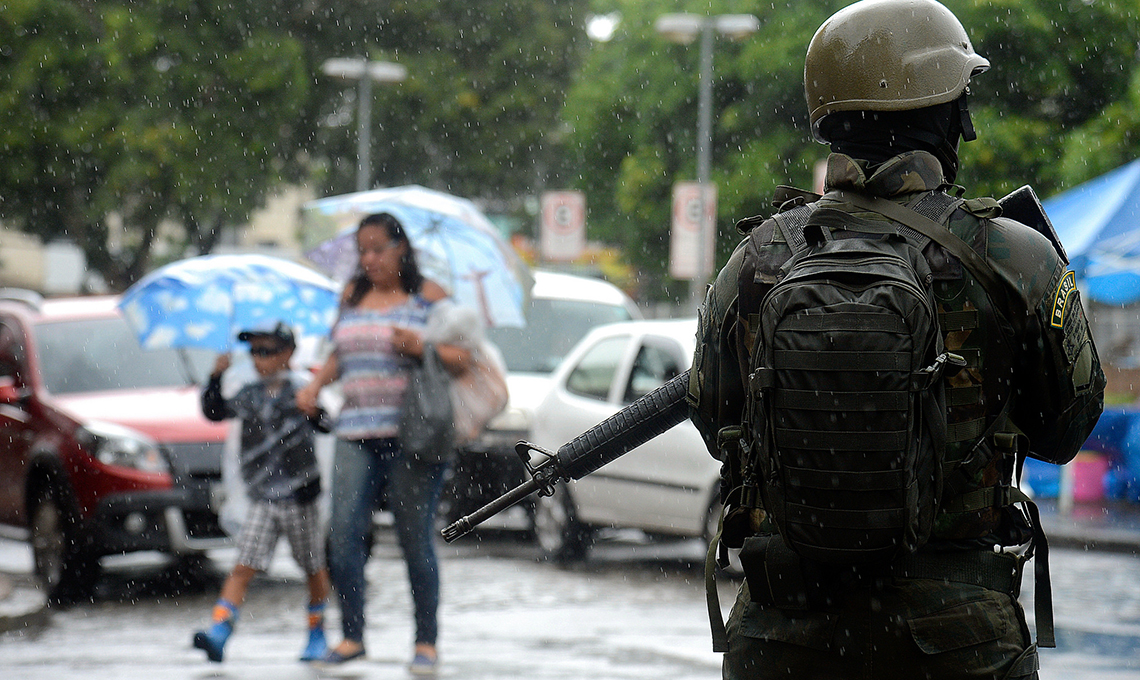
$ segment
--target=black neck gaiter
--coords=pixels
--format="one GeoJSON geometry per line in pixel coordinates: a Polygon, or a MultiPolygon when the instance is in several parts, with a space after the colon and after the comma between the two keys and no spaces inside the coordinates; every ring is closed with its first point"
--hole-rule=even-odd
{"type": "Polygon", "coordinates": [[[919,150],[931,153],[940,160],[947,182],[954,182],[958,169],[958,142],[961,135],[960,111],[958,101],[910,111],[851,111],[837,112],[826,117],[821,125],[821,134],[830,141],[832,151],[868,161],[873,167],[893,157],[906,152],[919,150]]]}

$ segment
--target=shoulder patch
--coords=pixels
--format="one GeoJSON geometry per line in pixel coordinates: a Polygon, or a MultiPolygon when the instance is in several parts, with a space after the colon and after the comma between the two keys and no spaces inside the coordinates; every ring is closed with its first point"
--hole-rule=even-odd
{"type": "Polygon", "coordinates": [[[1051,318],[1051,327],[1060,328],[1063,326],[1067,305],[1072,293],[1076,290],[1075,279],[1075,275],[1073,271],[1067,271],[1061,279],[1054,294],[1053,299],[1051,318]]]}

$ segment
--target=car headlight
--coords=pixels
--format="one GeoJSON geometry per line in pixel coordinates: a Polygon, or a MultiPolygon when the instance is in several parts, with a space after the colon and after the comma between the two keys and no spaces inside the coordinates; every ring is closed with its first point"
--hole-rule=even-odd
{"type": "Polygon", "coordinates": [[[82,427],[77,435],[80,443],[95,457],[104,464],[135,469],[140,471],[154,473],[169,473],[169,467],[165,458],[154,441],[135,431],[115,424],[103,422],[91,422],[82,427]]]}
{"type": "Polygon", "coordinates": [[[529,432],[532,424],[532,414],[527,410],[519,408],[508,407],[490,421],[486,427],[487,430],[495,431],[518,432],[529,432]]]}

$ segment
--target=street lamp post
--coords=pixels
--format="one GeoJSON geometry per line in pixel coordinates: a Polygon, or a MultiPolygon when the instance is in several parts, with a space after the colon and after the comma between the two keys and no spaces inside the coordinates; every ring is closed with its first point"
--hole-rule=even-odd
{"type": "Polygon", "coordinates": [[[358,112],[357,167],[356,188],[357,192],[368,190],[371,181],[370,134],[372,91],[372,82],[389,83],[400,83],[406,78],[406,67],[391,62],[369,61],[358,59],[334,58],[323,61],[322,72],[329,76],[358,82],[358,112]]]}
{"type": "MultiPolygon", "coordinates": [[[[697,160],[697,180],[701,187],[701,201],[705,196],[705,188],[709,184],[711,171],[713,53],[713,40],[718,34],[736,40],[743,39],[759,29],[759,20],[752,14],[733,14],[706,16],[687,13],[675,13],[659,16],[655,25],[657,32],[670,41],[687,45],[700,36],[699,71],[698,125],[696,144],[697,160]]],[[[711,273],[706,268],[706,226],[702,218],[698,238],[696,272],[690,286],[690,295],[695,306],[701,303],[704,286],[711,273]]],[[[700,214],[706,214],[703,208],[700,214]]]]}

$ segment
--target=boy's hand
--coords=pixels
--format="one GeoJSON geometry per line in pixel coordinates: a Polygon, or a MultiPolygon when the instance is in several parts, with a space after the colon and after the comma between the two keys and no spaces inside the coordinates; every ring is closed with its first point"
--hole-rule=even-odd
{"type": "Polygon", "coordinates": [[[231,366],[231,357],[229,353],[225,353],[218,356],[215,362],[214,368],[212,373],[212,377],[219,377],[231,366]]]}

